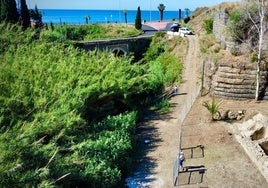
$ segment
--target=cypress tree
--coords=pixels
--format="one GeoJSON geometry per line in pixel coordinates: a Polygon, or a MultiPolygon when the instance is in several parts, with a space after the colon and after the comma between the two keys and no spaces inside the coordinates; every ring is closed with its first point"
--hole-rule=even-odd
{"type": "Polygon", "coordinates": [[[42,20],[42,15],[40,11],[38,10],[37,5],[35,5],[35,9],[34,10],[32,9],[28,12],[30,12],[30,18],[32,18],[35,23],[35,27],[38,28],[42,26],[43,25],[42,20]]]}
{"type": "Polygon", "coordinates": [[[141,20],[141,16],[140,5],[137,10],[137,12],[135,22],[135,28],[139,30],[142,28],[141,20]]]}
{"type": "Polygon", "coordinates": [[[180,13],[182,13],[180,8],[179,11],[179,20],[181,20],[182,16],[182,14],[180,13]]]}
{"type": "Polygon", "coordinates": [[[30,26],[30,16],[28,8],[25,0],[20,0],[21,4],[21,5],[20,9],[21,7],[20,18],[21,24],[23,28],[26,28],[30,26]]]}
{"type": "Polygon", "coordinates": [[[6,21],[12,23],[17,23],[19,18],[19,16],[16,5],[16,1],[14,0],[0,0],[0,22],[6,21]]]}

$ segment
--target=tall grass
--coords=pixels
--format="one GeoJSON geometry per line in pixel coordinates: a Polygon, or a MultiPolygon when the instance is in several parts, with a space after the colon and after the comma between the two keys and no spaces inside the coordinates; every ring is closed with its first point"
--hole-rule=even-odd
{"type": "MultiPolygon", "coordinates": [[[[68,43],[50,42],[55,39],[46,38],[42,30],[38,41],[39,33],[33,30],[21,31],[19,27],[9,25],[9,29],[4,24],[0,26],[0,40],[6,45],[1,45],[0,66],[0,151],[0,187],[48,187],[71,187],[79,185],[87,187],[113,187],[120,186],[123,178],[129,170],[135,137],[135,129],[139,111],[146,107],[152,97],[156,96],[161,91],[166,80],[169,64],[163,63],[164,59],[156,56],[149,63],[133,63],[133,57],[117,57],[107,52],[87,52],[77,49],[68,43]]],[[[60,40],[64,40],[74,34],[62,25],[63,28],[54,28],[53,32],[62,32],[60,40]]]]}

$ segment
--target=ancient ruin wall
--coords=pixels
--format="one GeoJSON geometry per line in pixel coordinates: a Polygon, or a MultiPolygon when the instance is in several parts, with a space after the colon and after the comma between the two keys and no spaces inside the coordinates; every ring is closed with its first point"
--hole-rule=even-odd
{"type": "MultiPolygon", "coordinates": [[[[253,67],[255,66],[250,66],[248,67],[229,63],[231,64],[220,64],[216,72],[212,77],[212,81],[211,85],[212,91],[216,96],[227,98],[246,99],[254,99],[255,97],[256,83],[255,84],[256,76],[256,71],[253,67]]],[[[266,71],[262,71],[261,73],[260,86],[261,94],[263,97],[263,99],[268,99],[268,91],[266,87],[267,83],[267,78],[268,72],[266,71]]]]}
{"type": "MultiPolygon", "coordinates": [[[[233,62],[232,59],[227,60],[225,59],[217,65],[217,68],[213,68],[214,64],[207,62],[205,70],[205,75],[210,89],[216,96],[228,98],[247,99],[255,99],[256,81],[256,66],[248,60],[244,62],[233,62]]],[[[229,37],[226,37],[225,27],[228,21],[229,14],[225,11],[218,11],[214,13],[213,32],[216,38],[221,44],[221,45],[226,47],[226,50],[231,51],[235,44],[229,37]]],[[[261,73],[260,90],[262,98],[268,100],[268,78],[267,65],[263,65],[261,73]]],[[[267,45],[268,43],[268,32],[264,38],[267,45]]],[[[267,46],[264,46],[265,53],[267,53],[267,46]]]]}

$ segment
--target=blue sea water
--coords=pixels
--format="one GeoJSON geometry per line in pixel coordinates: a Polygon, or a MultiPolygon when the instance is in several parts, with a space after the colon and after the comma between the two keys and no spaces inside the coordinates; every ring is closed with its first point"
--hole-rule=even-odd
{"type": "MultiPolygon", "coordinates": [[[[86,16],[90,16],[89,23],[98,23],[102,24],[107,23],[125,23],[125,19],[124,12],[123,10],[74,10],[52,9],[43,9],[41,10],[42,14],[42,18],[44,23],[51,24],[49,23],[58,24],[64,23],[69,24],[85,24],[86,22],[86,16]]],[[[146,20],[147,22],[152,21],[159,21],[160,18],[159,11],[151,11],[147,10],[145,11],[141,10],[141,13],[142,21],[146,20]]],[[[173,19],[178,20],[179,15],[179,11],[167,11],[165,10],[163,16],[164,14],[164,20],[166,20],[170,21],[173,19]]],[[[137,11],[135,10],[128,10],[127,13],[127,22],[130,23],[134,23],[135,21],[137,11]]],[[[183,10],[182,12],[182,18],[186,17],[185,16],[185,12],[183,10]]]]}

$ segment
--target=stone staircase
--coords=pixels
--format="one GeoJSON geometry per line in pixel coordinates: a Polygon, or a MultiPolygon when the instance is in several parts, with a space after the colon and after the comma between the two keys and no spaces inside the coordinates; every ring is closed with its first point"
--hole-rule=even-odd
{"type": "MultiPolygon", "coordinates": [[[[220,65],[217,70],[212,79],[212,90],[215,95],[221,97],[225,98],[246,99],[254,99],[255,97],[256,83],[255,84],[256,76],[256,70],[252,69],[252,67],[246,67],[244,66],[240,67],[236,67],[233,65],[220,65]]],[[[268,90],[267,86],[268,80],[268,72],[266,71],[262,71],[261,73],[260,90],[262,99],[264,99],[268,100],[268,90]]]]}
{"type": "MultiPolygon", "coordinates": [[[[256,83],[256,71],[255,64],[251,63],[247,60],[243,58],[236,62],[230,62],[230,60],[225,60],[219,65],[215,73],[208,75],[212,76],[211,81],[211,88],[213,93],[217,96],[226,98],[241,99],[255,99],[256,83]]],[[[228,36],[225,31],[226,27],[229,17],[228,11],[224,10],[219,10],[214,13],[213,28],[213,32],[216,38],[222,45],[226,47],[226,50],[231,52],[234,47],[237,48],[240,53],[245,54],[250,53],[242,45],[238,45],[233,42],[228,36]]],[[[260,88],[260,99],[268,100],[268,80],[267,63],[262,66],[262,70],[267,70],[265,71],[261,71],[260,88]]],[[[263,55],[265,58],[268,54],[268,29],[263,38],[263,55]]]]}

